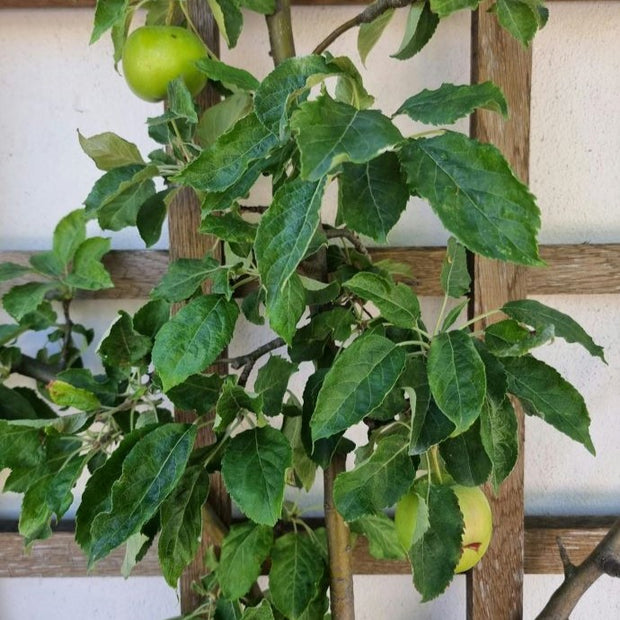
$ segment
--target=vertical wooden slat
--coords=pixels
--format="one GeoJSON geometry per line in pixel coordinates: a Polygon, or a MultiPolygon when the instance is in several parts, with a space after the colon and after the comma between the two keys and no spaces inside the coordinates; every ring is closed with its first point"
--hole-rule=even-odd
{"type": "MultiPolygon", "coordinates": [[[[203,258],[207,251],[219,250],[216,239],[198,232],[200,221],[200,209],[194,192],[189,190],[181,190],[170,206],[169,213],[170,261],[180,258],[203,258]]],[[[192,583],[207,573],[203,560],[206,548],[211,542],[205,534],[198,553],[183,575],[180,582],[180,600],[182,613],[187,613],[196,609],[199,603],[199,598],[192,588],[192,583]]],[[[213,52],[219,53],[219,36],[215,22],[206,2],[195,0],[190,0],[189,7],[191,17],[202,38],[213,52]]],[[[211,480],[209,503],[224,523],[229,523],[231,510],[230,500],[219,475],[212,475],[211,480]]],[[[200,96],[198,102],[203,110],[219,100],[219,96],[210,88],[206,88],[200,96]]],[[[198,445],[206,445],[213,442],[215,438],[210,428],[202,427],[198,439],[198,445]]],[[[175,411],[175,418],[179,421],[186,422],[194,420],[193,415],[183,411],[175,411]]],[[[205,525],[203,529],[206,533],[209,528],[205,525]]]]}
{"type": "MultiPolygon", "coordinates": [[[[488,12],[489,2],[484,2],[472,19],[472,83],[491,80],[502,88],[509,105],[510,117],[507,122],[498,115],[482,111],[473,117],[471,127],[472,136],[484,142],[492,142],[504,153],[516,173],[525,183],[528,179],[531,66],[531,49],[526,49],[500,28],[494,15],[488,12]]],[[[494,534],[491,546],[482,561],[468,576],[467,607],[468,618],[472,620],[515,620],[522,617],[524,556],[523,463],[523,412],[518,410],[520,429],[520,456],[514,471],[502,486],[500,496],[496,498],[489,494],[494,517],[494,534]]],[[[473,312],[477,315],[501,306],[508,300],[522,298],[526,296],[526,281],[524,269],[477,257],[474,260],[474,289],[473,312]]]]}

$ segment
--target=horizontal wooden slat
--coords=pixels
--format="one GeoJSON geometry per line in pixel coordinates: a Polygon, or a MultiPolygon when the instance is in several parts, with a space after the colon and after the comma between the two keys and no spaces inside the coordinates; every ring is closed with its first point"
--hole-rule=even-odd
{"type": "MultiPolygon", "coordinates": [[[[87,8],[94,7],[97,0],[0,0],[0,9],[5,8],[78,8],[87,8]]],[[[365,1],[359,0],[292,0],[293,5],[361,5],[369,3],[370,0],[365,1]]],[[[578,2],[592,2],[596,0],[572,0],[578,2]]]]}
{"type": "MultiPolygon", "coordinates": [[[[90,8],[95,6],[97,0],[0,0],[0,9],[5,8],[90,8]]],[[[292,0],[293,5],[360,5],[367,4],[370,0],[365,1],[357,0],[292,0]]]]}
{"type": "MultiPolygon", "coordinates": [[[[81,577],[89,575],[96,576],[119,576],[123,557],[123,550],[117,550],[104,559],[89,573],[83,554],[74,542],[72,532],[63,531],[55,533],[50,539],[35,543],[29,555],[24,552],[22,539],[16,532],[0,532],[0,578],[17,577],[81,577]]],[[[565,517],[552,519],[526,518],[525,549],[525,572],[531,574],[559,574],[563,572],[556,541],[560,537],[574,564],[580,563],[603,537],[616,518],[612,517],[589,519],[565,517]]],[[[360,537],[354,551],[354,570],[356,574],[410,574],[410,568],[407,562],[377,560],[369,555],[366,541],[360,537]]],[[[143,560],[135,568],[132,575],[157,576],[160,572],[155,550],[151,549],[143,560]]]]}
{"type": "MultiPolygon", "coordinates": [[[[529,295],[568,294],[589,294],[620,293],[620,244],[576,244],[541,246],[541,254],[548,266],[544,268],[532,268],[527,271],[527,289],[529,295]]],[[[112,299],[146,298],[166,269],[168,258],[167,251],[111,251],[104,260],[117,286],[113,289],[84,294],[87,298],[112,299]]],[[[414,276],[414,281],[410,282],[418,294],[424,296],[437,296],[442,294],[439,284],[439,276],[445,249],[439,247],[415,248],[373,248],[371,252],[375,260],[389,259],[407,264],[414,276]]],[[[31,252],[0,252],[0,262],[10,261],[26,265],[31,252]]],[[[23,279],[0,284],[0,296],[12,285],[28,281],[23,279]]]]}

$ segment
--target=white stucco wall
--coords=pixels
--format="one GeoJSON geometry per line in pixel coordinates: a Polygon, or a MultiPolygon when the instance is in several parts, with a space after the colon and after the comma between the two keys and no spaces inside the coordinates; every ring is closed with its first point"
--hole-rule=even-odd
{"type": "MultiPolygon", "coordinates": [[[[52,229],[61,216],[80,205],[100,173],[78,147],[76,129],[89,136],[109,129],[149,150],[144,119],[159,113],[159,106],[137,101],[114,72],[107,40],[88,48],[91,16],[90,10],[1,10],[0,19],[0,250],[48,248],[52,229]]],[[[620,1],[603,2],[552,2],[550,23],[535,41],[532,98],[531,185],[543,212],[542,243],[620,242],[620,1]]],[[[599,457],[593,459],[581,446],[554,433],[534,419],[528,419],[526,434],[526,509],[529,514],[620,514],[620,478],[616,473],[620,419],[616,414],[617,388],[620,378],[620,304],[615,296],[555,297],[542,300],[574,315],[607,350],[608,368],[586,356],[576,347],[558,343],[544,353],[585,395],[593,418],[592,433],[599,457]]],[[[155,620],[176,614],[177,596],[159,579],[30,579],[0,580],[0,619],[5,620],[55,619],[80,617],[155,620]]],[[[419,56],[405,63],[386,59],[399,46],[401,24],[394,23],[367,62],[366,85],[386,110],[393,111],[409,94],[447,82],[465,83],[469,76],[469,18],[464,13],[445,21],[430,46],[419,56]]],[[[361,620],[455,619],[464,617],[464,578],[456,579],[445,598],[422,606],[407,577],[357,577],[356,582],[357,617],[361,620]]],[[[352,7],[295,8],[294,13],[298,53],[308,52],[323,35],[356,12],[352,7]]],[[[389,238],[393,245],[442,244],[447,236],[427,207],[414,203],[389,238]]],[[[247,15],[246,29],[236,50],[222,53],[225,60],[245,66],[261,78],[270,68],[262,17],[247,15]]],[[[620,617],[620,585],[608,578],[591,590],[573,618],[590,620],[620,617]]],[[[540,609],[559,580],[551,576],[526,576],[525,618],[531,618],[540,609]]],[[[134,308],[138,301],[122,303],[81,302],[75,312],[95,322],[99,336],[113,318],[118,307],[134,308]]],[[[124,231],[113,235],[114,248],[141,248],[136,234],[124,231]]],[[[16,514],[18,497],[0,495],[0,518],[16,514]]],[[[265,340],[265,334],[249,329],[240,334],[234,347],[265,340]]],[[[355,53],[355,34],[349,32],[331,51],[355,53]]],[[[425,300],[425,307],[431,312],[436,300],[425,300]]],[[[165,235],[158,247],[167,245],[165,235]]]]}

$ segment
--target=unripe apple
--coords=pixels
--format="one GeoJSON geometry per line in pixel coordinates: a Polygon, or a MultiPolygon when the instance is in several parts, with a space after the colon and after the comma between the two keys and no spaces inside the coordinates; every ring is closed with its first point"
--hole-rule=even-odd
{"type": "MultiPolygon", "coordinates": [[[[490,543],[492,532],[492,514],[487,498],[479,487],[468,487],[460,485],[452,485],[451,489],[455,493],[464,521],[464,529],[462,539],[462,553],[454,573],[465,572],[477,564],[485,553],[490,543]]],[[[412,492],[405,495],[397,504],[395,515],[395,524],[399,540],[405,549],[409,549],[414,538],[419,506],[419,497],[412,492]]]]}
{"type": "Polygon", "coordinates": [[[143,26],[133,31],[128,37],[124,47],[122,63],[125,80],[136,95],[144,100],[154,102],[163,100],[166,96],[168,83],[181,76],[192,95],[196,95],[205,85],[207,78],[195,65],[196,61],[207,55],[207,50],[200,38],[185,28],[176,26],[143,26]]]}

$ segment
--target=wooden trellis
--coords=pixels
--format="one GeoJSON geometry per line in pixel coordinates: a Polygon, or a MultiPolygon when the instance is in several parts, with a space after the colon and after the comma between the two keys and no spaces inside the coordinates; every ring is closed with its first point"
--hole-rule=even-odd
{"type": "MultiPolygon", "coordinates": [[[[571,551],[572,560],[579,563],[603,536],[616,517],[543,519],[523,517],[523,452],[521,448],[520,462],[503,486],[500,497],[492,499],[496,525],[492,544],[485,558],[468,576],[467,617],[474,620],[518,619],[522,617],[523,573],[562,573],[562,566],[556,547],[556,538],[560,536],[571,551]]],[[[549,265],[547,269],[525,269],[477,258],[474,267],[474,301],[476,314],[502,305],[505,301],[530,295],[565,294],[604,294],[620,292],[620,244],[542,246],[541,255],[549,265]]],[[[528,177],[531,54],[498,28],[494,17],[487,12],[488,4],[484,3],[472,20],[472,81],[494,80],[505,93],[511,112],[508,122],[482,111],[472,118],[471,132],[474,137],[498,145],[523,180],[528,177]]],[[[208,239],[197,234],[198,210],[186,194],[181,196],[170,212],[170,251],[112,251],[105,260],[117,287],[92,294],[92,298],[109,299],[145,298],[165,272],[169,258],[203,257],[208,239]]],[[[70,531],[58,532],[51,539],[37,543],[30,555],[23,554],[23,540],[8,523],[4,528],[0,522],[0,577],[80,577],[86,575],[86,562],[70,531]]],[[[390,258],[409,264],[417,278],[411,284],[419,295],[439,295],[439,272],[444,253],[444,248],[380,248],[371,251],[376,258],[390,258]]],[[[374,560],[362,539],[354,550],[354,569],[357,574],[404,574],[411,570],[406,562],[374,560]]],[[[0,0],[0,8],[93,7],[96,0],[0,0]]],[[[118,576],[123,554],[117,551],[97,564],[92,576],[118,576]]],[[[208,15],[199,8],[207,6],[196,2],[197,18],[213,50],[217,48],[217,35],[208,15]]],[[[182,581],[181,607],[188,611],[193,604],[190,583],[200,572],[200,566],[193,566],[182,581]]],[[[230,504],[223,488],[216,486],[209,499],[225,520],[230,520],[230,504]]],[[[138,575],[160,575],[159,567],[155,553],[150,553],[133,571],[138,575]]],[[[0,260],[26,264],[30,254],[26,252],[0,252],[0,260]]],[[[360,4],[359,0],[295,0],[294,4],[360,4]]],[[[0,283],[0,295],[9,287],[0,283]]]]}

